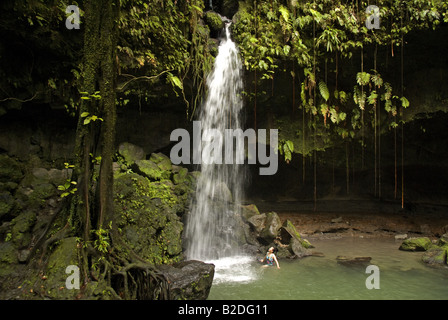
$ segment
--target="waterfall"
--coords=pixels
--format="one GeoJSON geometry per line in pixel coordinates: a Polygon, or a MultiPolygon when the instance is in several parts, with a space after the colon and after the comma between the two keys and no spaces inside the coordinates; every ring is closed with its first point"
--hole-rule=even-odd
{"type": "MultiPolygon", "coordinates": [[[[243,165],[227,164],[224,160],[220,161],[217,156],[224,149],[205,152],[206,147],[202,152],[201,174],[197,181],[196,196],[193,202],[186,227],[186,233],[187,245],[186,254],[189,259],[208,260],[232,256],[238,254],[238,243],[235,232],[236,224],[240,215],[239,203],[242,197],[244,177],[243,165]]],[[[225,36],[221,41],[212,71],[206,79],[207,93],[205,101],[199,114],[199,118],[202,128],[202,142],[207,142],[211,144],[219,142],[221,148],[224,143],[223,139],[216,141],[217,137],[224,137],[226,129],[241,129],[241,114],[243,103],[240,95],[243,88],[242,75],[242,66],[237,48],[230,36],[230,24],[226,24],[225,36]]]]}

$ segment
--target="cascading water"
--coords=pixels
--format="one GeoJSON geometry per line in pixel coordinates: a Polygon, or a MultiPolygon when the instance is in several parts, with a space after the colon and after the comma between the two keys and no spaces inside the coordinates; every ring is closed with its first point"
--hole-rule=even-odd
{"type": "MultiPolygon", "coordinates": [[[[202,157],[201,174],[197,182],[196,195],[186,227],[186,236],[188,243],[186,253],[189,259],[210,260],[233,256],[239,252],[235,232],[235,224],[240,213],[239,205],[242,197],[242,184],[244,180],[244,170],[242,165],[232,164],[224,161],[216,161],[216,156],[211,152],[203,152],[202,157]]],[[[202,128],[202,141],[210,142],[217,138],[216,131],[224,138],[226,129],[236,129],[241,128],[241,114],[243,104],[240,94],[243,88],[242,75],[242,67],[237,47],[230,37],[230,24],[226,24],[225,35],[220,44],[213,71],[207,78],[207,85],[208,91],[205,102],[199,115],[202,128]]]]}

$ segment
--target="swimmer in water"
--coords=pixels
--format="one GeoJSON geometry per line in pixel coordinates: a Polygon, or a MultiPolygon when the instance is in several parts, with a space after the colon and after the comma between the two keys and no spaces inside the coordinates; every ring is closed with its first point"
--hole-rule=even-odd
{"type": "Polygon", "coordinates": [[[280,267],[277,259],[274,253],[274,247],[270,247],[266,255],[265,259],[261,259],[260,262],[265,263],[264,266],[265,267],[274,266],[274,262],[275,262],[278,269],[280,269],[280,267]]]}

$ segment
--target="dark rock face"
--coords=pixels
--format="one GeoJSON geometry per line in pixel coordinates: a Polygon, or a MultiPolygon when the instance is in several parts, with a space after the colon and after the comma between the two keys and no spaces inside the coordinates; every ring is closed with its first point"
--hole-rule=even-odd
{"type": "Polygon", "coordinates": [[[189,261],[184,261],[171,266],[165,265],[160,267],[161,272],[163,273],[170,282],[170,298],[173,300],[207,300],[213,281],[215,268],[213,264],[209,264],[199,261],[191,260],[189,261]]]}

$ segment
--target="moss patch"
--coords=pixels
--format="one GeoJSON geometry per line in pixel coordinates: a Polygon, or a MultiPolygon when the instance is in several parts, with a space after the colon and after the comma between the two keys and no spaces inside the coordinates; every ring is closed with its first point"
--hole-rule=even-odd
{"type": "Polygon", "coordinates": [[[127,244],[142,258],[154,264],[171,263],[179,261],[182,249],[181,235],[183,229],[183,225],[176,213],[181,209],[177,206],[183,206],[174,192],[174,184],[169,180],[155,181],[151,181],[147,178],[134,173],[120,173],[115,176],[114,188],[115,194],[115,208],[117,221],[117,225],[127,244]]]}

